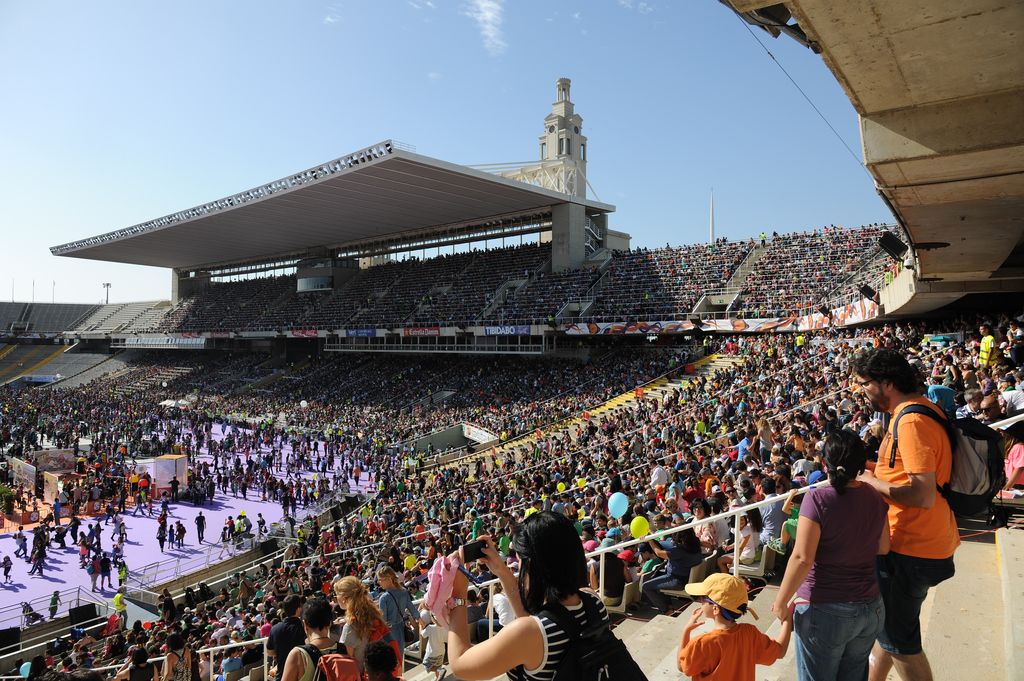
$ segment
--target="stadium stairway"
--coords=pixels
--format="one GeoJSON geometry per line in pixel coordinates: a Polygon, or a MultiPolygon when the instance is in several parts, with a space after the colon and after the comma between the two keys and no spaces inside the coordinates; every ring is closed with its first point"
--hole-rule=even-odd
{"type": "MultiPolygon", "coordinates": [[[[927,654],[936,679],[1024,679],[1024,622],[1019,609],[1024,603],[1024,588],[1021,579],[1024,568],[1024,541],[1020,537],[1020,530],[1001,529],[995,534],[985,530],[980,540],[964,541],[955,554],[956,576],[931,590],[922,608],[921,622],[923,647],[927,654]]],[[[784,681],[796,678],[795,647],[792,643],[786,656],[771,667],[758,667],[757,681],[784,681]]],[[[777,588],[770,585],[765,591],[772,594],[758,614],[768,621],[767,634],[775,636],[780,624],[771,614],[770,606],[777,588]]],[[[887,678],[896,681],[899,677],[893,671],[887,678]]]]}

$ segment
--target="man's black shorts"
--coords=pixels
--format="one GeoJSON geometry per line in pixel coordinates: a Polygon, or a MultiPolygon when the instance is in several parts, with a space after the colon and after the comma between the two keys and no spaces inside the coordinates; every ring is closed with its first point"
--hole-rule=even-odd
{"type": "Polygon", "coordinates": [[[878,640],[881,647],[889,653],[897,655],[913,655],[922,652],[920,620],[921,607],[930,588],[952,577],[955,573],[953,557],[938,559],[919,558],[891,552],[877,557],[876,569],[880,588],[885,607],[885,624],[878,640]]]}

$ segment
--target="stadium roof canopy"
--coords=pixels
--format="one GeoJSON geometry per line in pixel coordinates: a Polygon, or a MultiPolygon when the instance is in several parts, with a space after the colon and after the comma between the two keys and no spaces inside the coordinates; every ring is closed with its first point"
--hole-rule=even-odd
{"type": "Polygon", "coordinates": [[[289,176],[234,195],[127,228],[51,248],[53,255],[181,269],[198,269],[274,258],[299,257],[317,250],[341,248],[374,241],[421,238],[431,232],[443,232],[452,227],[541,214],[560,204],[582,203],[590,213],[614,212],[614,206],[579,198],[413,153],[389,140],[289,176]]]}
{"type": "Polygon", "coordinates": [[[950,292],[943,295],[915,295],[914,305],[901,308],[900,313],[936,308],[986,283],[1016,281],[1016,291],[1024,284],[1024,110],[1024,2],[942,0],[862,0],[854,3],[831,0],[726,0],[737,11],[772,34],[786,33],[820,53],[860,116],[864,160],[878,190],[905,227],[917,253],[920,279],[943,284],[950,292]]]}

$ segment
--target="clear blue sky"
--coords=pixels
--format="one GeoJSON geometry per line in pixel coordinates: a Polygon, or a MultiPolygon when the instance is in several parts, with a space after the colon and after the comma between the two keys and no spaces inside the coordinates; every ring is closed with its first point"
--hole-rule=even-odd
{"type": "MultiPolygon", "coordinates": [[[[466,165],[534,159],[542,121],[555,98],[554,80],[567,75],[589,142],[589,179],[601,200],[618,205],[610,226],[631,233],[635,246],[688,243],[706,239],[709,188],[714,186],[718,234],[745,238],[763,229],[785,231],[825,224],[853,225],[892,219],[866,175],[727,7],[714,0],[339,0],[335,2],[113,1],[92,3],[9,0],[0,4],[0,215],[0,297],[28,300],[34,278],[36,301],[50,301],[53,280],[58,302],[97,302],[109,280],[112,301],[168,298],[170,277],[167,270],[52,257],[47,247],[141,222],[266,182],[389,137],[414,145],[419,153],[466,165]]],[[[790,40],[762,38],[859,156],[857,115],[820,58],[790,40]]]]}

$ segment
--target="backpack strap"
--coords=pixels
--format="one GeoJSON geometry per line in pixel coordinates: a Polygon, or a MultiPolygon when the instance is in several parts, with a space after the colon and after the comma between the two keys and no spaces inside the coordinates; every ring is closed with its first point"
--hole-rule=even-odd
{"type": "Polygon", "coordinates": [[[911,404],[906,407],[896,414],[892,428],[892,438],[893,442],[890,454],[889,463],[890,468],[895,467],[895,459],[898,446],[898,428],[901,418],[906,414],[918,414],[926,416],[941,425],[950,440],[951,446],[955,445],[955,440],[950,430],[949,424],[947,420],[936,412],[928,407],[918,404],[911,404]]]}
{"type": "MultiPolygon", "coordinates": [[[[941,426],[949,439],[951,447],[951,453],[956,447],[956,440],[947,419],[928,407],[920,404],[910,404],[895,415],[892,427],[892,438],[893,442],[890,454],[889,463],[890,468],[894,468],[896,455],[898,448],[898,428],[901,417],[906,413],[925,415],[941,426]]],[[[936,489],[943,498],[947,498],[947,489],[936,484],[936,489]]]]}
{"type": "Polygon", "coordinates": [[[312,678],[315,679],[317,675],[318,664],[323,654],[321,650],[312,644],[303,644],[300,648],[307,653],[311,660],[312,666],[312,678]]]}

